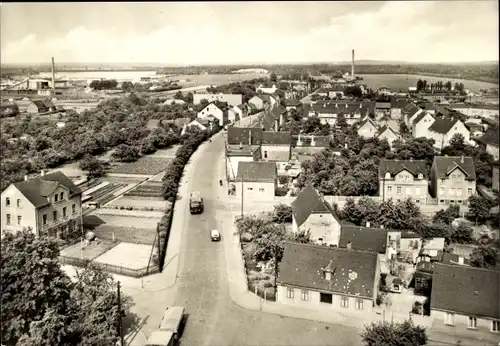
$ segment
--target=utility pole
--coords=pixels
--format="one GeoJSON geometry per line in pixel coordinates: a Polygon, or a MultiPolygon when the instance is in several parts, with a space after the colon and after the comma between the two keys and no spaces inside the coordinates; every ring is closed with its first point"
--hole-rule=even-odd
{"type": "Polygon", "coordinates": [[[122,316],[121,301],[120,282],[121,281],[118,281],[117,286],[118,306],[119,315],[118,318],[119,318],[118,325],[120,338],[120,342],[121,342],[120,346],[124,346],[124,338],[122,324],[122,316]]]}
{"type": "MultiPolygon", "coordinates": [[[[158,265],[160,265],[161,251],[160,240],[159,223],[157,223],[156,232],[157,230],[157,236],[158,258],[158,265]]],[[[160,270],[162,269],[160,268],[159,268],[160,270]]]]}
{"type": "Polygon", "coordinates": [[[243,211],[244,209],[244,182],[243,171],[241,174],[241,215],[242,219],[244,215],[243,211]]]}
{"type": "Polygon", "coordinates": [[[275,289],[275,297],[277,297],[277,287],[278,269],[278,257],[277,259],[278,253],[278,243],[276,243],[275,246],[275,261],[274,265],[275,283],[274,285],[275,289]]]}

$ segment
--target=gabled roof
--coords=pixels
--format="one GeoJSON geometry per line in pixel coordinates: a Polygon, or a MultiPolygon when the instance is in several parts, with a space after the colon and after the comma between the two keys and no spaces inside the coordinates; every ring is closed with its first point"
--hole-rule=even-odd
{"type": "Polygon", "coordinates": [[[407,105],[409,101],[405,100],[393,99],[391,99],[391,108],[398,109],[404,109],[407,105]]]}
{"type": "Polygon", "coordinates": [[[397,134],[390,126],[384,125],[384,126],[380,128],[378,132],[377,137],[379,137],[383,134],[385,133],[383,132],[389,131],[393,133],[393,134],[397,136],[397,134]]]}
{"type": "MultiPolygon", "coordinates": [[[[441,260],[443,264],[449,264],[456,265],[460,265],[459,262],[460,257],[459,255],[447,252],[443,252],[442,260],[441,260]]],[[[463,259],[463,264],[461,265],[469,265],[470,261],[467,259],[462,257],[463,259]]]]}
{"type": "Polygon", "coordinates": [[[62,185],[68,189],[71,197],[81,194],[81,190],[65,175],[60,170],[52,173],[30,179],[22,182],[14,183],[14,186],[37,208],[49,205],[47,197],[56,190],[59,185],[62,185]]]}
{"type": "Polygon", "coordinates": [[[441,134],[447,134],[459,121],[458,119],[446,117],[436,117],[434,123],[429,127],[429,131],[432,131],[441,134]]]}
{"type": "Polygon", "coordinates": [[[277,282],[283,285],[309,288],[314,290],[338,293],[372,299],[374,294],[373,290],[376,278],[377,254],[375,253],[350,250],[337,248],[295,243],[285,243],[282,261],[279,266],[279,274],[277,282]],[[331,279],[327,280],[324,273],[325,269],[331,273],[331,279]]]}
{"type": "Polygon", "coordinates": [[[385,253],[387,244],[387,236],[388,230],[386,229],[342,225],[339,243],[339,247],[345,248],[349,242],[351,245],[351,249],[381,253],[385,253]]]}
{"type": "Polygon", "coordinates": [[[390,109],[391,107],[391,103],[389,102],[376,102],[375,104],[375,108],[380,109],[390,109]]]}
{"type": "Polygon", "coordinates": [[[444,156],[435,156],[433,164],[436,166],[437,174],[437,179],[447,179],[449,175],[457,167],[464,172],[466,176],[465,180],[476,180],[475,167],[473,157],[444,156]]]}
{"type": "Polygon", "coordinates": [[[42,101],[44,105],[48,108],[53,108],[55,107],[54,103],[50,100],[48,99],[46,99],[42,101]]]}
{"type": "Polygon", "coordinates": [[[435,263],[434,267],[431,300],[431,309],[454,312],[464,315],[500,319],[500,271],[464,266],[435,263]]]}
{"type": "Polygon", "coordinates": [[[371,118],[367,117],[359,124],[358,129],[359,129],[366,125],[370,125],[375,128],[377,128],[377,126],[376,124],[371,118]]]}
{"type": "Polygon", "coordinates": [[[287,99],[289,100],[285,100],[286,107],[287,106],[300,106],[301,104],[302,103],[298,100],[294,99],[287,99]]]}
{"type": "Polygon", "coordinates": [[[274,182],[277,177],[277,168],[276,163],[272,162],[239,162],[237,174],[236,181],[253,182],[274,182]]]}
{"type": "Polygon", "coordinates": [[[417,124],[428,114],[433,118],[432,114],[429,113],[424,111],[424,112],[421,113],[414,119],[413,124],[417,124]]]}
{"type": "Polygon", "coordinates": [[[299,136],[294,135],[293,137],[292,135],[292,146],[297,148],[299,139],[302,142],[300,147],[309,147],[328,148],[330,147],[330,143],[331,139],[329,136],[320,136],[310,135],[306,136],[302,135],[297,135],[299,136]],[[314,147],[312,144],[313,138],[314,140],[314,147]]]}
{"type": "Polygon", "coordinates": [[[365,114],[369,111],[370,107],[369,102],[349,102],[351,103],[330,101],[328,102],[320,103],[316,103],[311,106],[314,112],[320,114],[341,114],[339,113],[348,114],[357,114],[355,113],[365,114]]]}
{"type": "Polygon", "coordinates": [[[486,133],[476,140],[486,145],[494,145],[498,147],[499,145],[499,139],[500,135],[498,129],[488,129],[486,133]]]}
{"type": "Polygon", "coordinates": [[[251,136],[251,145],[261,145],[262,141],[263,132],[261,128],[248,128],[232,127],[228,127],[227,138],[227,143],[230,145],[238,145],[241,143],[244,145],[248,145],[251,136]]]}
{"type": "Polygon", "coordinates": [[[291,132],[272,132],[264,131],[262,134],[262,144],[265,145],[291,145],[291,132]]]}
{"type": "Polygon", "coordinates": [[[335,213],[332,207],[324,199],[314,188],[310,183],[305,188],[301,190],[297,197],[292,203],[293,216],[298,227],[300,227],[307,219],[311,214],[323,214],[328,213],[332,215],[340,222],[335,213]]]}
{"type": "Polygon", "coordinates": [[[48,108],[42,100],[32,100],[33,104],[38,108],[36,109],[46,109],[48,108]]]}
{"type": "Polygon", "coordinates": [[[381,159],[379,163],[379,178],[385,178],[386,173],[389,172],[392,178],[399,173],[404,170],[405,170],[412,174],[414,178],[418,178],[418,174],[421,173],[423,174],[423,179],[427,179],[427,165],[425,160],[391,160],[381,159]]]}

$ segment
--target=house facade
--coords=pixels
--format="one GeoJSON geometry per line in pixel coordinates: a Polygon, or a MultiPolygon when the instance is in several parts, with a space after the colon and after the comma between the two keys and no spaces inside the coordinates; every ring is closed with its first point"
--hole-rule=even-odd
{"type": "Polygon", "coordinates": [[[249,100],[248,103],[253,105],[257,110],[262,110],[266,108],[266,106],[269,107],[274,107],[274,106],[277,102],[277,100],[273,97],[269,95],[256,95],[249,100]]]}
{"type": "Polygon", "coordinates": [[[467,157],[435,156],[431,169],[430,193],[437,200],[437,204],[445,206],[452,204],[466,205],[470,196],[476,194],[476,179],[475,168],[473,158],[467,157]]]}
{"type": "Polygon", "coordinates": [[[359,126],[357,131],[358,135],[364,138],[371,138],[375,137],[378,133],[378,128],[375,122],[368,117],[367,117],[363,120],[359,126]]]}
{"type": "Polygon", "coordinates": [[[347,123],[351,125],[359,121],[370,113],[371,108],[368,102],[342,102],[329,101],[325,102],[320,102],[313,104],[309,107],[305,107],[305,111],[307,112],[307,116],[317,116],[323,124],[335,125],[337,120],[340,115],[343,115],[347,122],[347,123]]]}
{"type": "Polygon", "coordinates": [[[500,136],[498,128],[491,128],[487,130],[487,131],[484,135],[477,139],[477,141],[481,146],[485,148],[486,152],[493,156],[494,160],[499,160],[500,156],[499,149],[499,138],[500,136]]]}
{"type": "Polygon", "coordinates": [[[470,138],[470,132],[460,120],[452,118],[446,117],[440,116],[442,117],[436,117],[435,120],[429,128],[427,132],[427,137],[435,140],[434,147],[440,150],[449,145],[450,141],[453,137],[457,133],[461,134],[464,138],[467,143],[470,138]]]}
{"type": "Polygon", "coordinates": [[[396,202],[405,200],[411,198],[417,205],[424,205],[427,203],[428,185],[428,181],[427,166],[425,160],[380,160],[379,167],[379,189],[381,197],[383,201],[387,200],[391,198],[396,202]]]}
{"type": "Polygon", "coordinates": [[[340,222],[333,209],[313,187],[312,185],[308,185],[299,193],[297,197],[292,203],[293,216],[292,227],[292,232],[309,232],[311,240],[318,244],[334,246],[338,246],[340,234],[340,222]]]}
{"type": "Polygon", "coordinates": [[[247,201],[269,201],[274,199],[276,186],[277,186],[277,168],[275,163],[271,162],[246,162],[242,161],[238,163],[238,169],[235,183],[236,189],[236,195],[247,201]]]}
{"type": "Polygon", "coordinates": [[[398,139],[400,139],[400,136],[389,126],[384,126],[378,130],[377,137],[381,140],[387,140],[392,150],[393,144],[393,142],[398,139]]]}
{"type": "Polygon", "coordinates": [[[428,112],[422,112],[415,118],[411,129],[412,133],[413,138],[426,137],[428,136],[428,130],[430,126],[434,123],[434,117],[428,112]]]}
{"type": "Polygon", "coordinates": [[[402,109],[403,109],[407,106],[409,102],[406,100],[399,100],[395,98],[391,99],[391,118],[396,120],[401,118],[402,114],[402,109]]]}
{"type": "Polygon", "coordinates": [[[430,308],[432,318],[460,333],[500,333],[500,304],[498,304],[500,295],[500,271],[466,266],[435,263],[432,276],[432,288],[430,308]]]}
{"type": "Polygon", "coordinates": [[[266,161],[280,163],[287,163],[291,158],[291,132],[271,132],[265,131],[262,133],[261,156],[261,160],[266,161]]]}
{"type": "Polygon", "coordinates": [[[389,117],[391,116],[391,102],[376,102],[375,105],[375,116],[378,120],[378,118],[389,117]]]}
{"type": "Polygon", "coordinates": [[[198,111],[197,117],[203,119],[205,119],[211,115],[217,119],[219,123],[219,127],[224,125],[224,111],[217,106],[213,103],[210,103],[199,112],[198,111]]]}
{"type": "Polygon", "coordinates": [[[201,103],[201,100],[205,99],[209,102],[213,102],[217,101],[221,102],[225,102],[231,107],[239,105],[243,102],[243,96],[240,94],[231,94],[215,93],[217,94],[209,93],[194,93],[193,96],[193,104],[196,105],[201,103]]]}
{"type": "Polygon", "coordinates": [[[1,197],[2,203],[1,214],[1,232],[18,231],[29,228],[38,236],[49,235],[56,236],[58,226],[67,226],[70,222],[74,222],[80,227],[82,214],[81,211],[81,191],[72,181],[59,171],[47,175],[43,170],[39,177],[29,179],[26,176],[24,181],[12,184],[2,192],[1,197]]]}
{"type": "Polygon", "coordinates": [[[312,309],[316,311],[330,311],[371,312],[374,306],[378,291],[378,284],[380,276],[380,265],[376,253],[305,244],[291,243],[286,243],[284,247],[283,258],[279,266],[279,275],[277,281],[277,302],[291,306],[312,309]]]}
{"type": "Polygon", "coordinates": [[[225,153],[226,161],[226,176],[229,181],[234,181],[238,174],[239,162],[251,162],[259,160],[261,157],[262,129],[258,128],[247,128],[229,127],[228,130],[225,153]]]}

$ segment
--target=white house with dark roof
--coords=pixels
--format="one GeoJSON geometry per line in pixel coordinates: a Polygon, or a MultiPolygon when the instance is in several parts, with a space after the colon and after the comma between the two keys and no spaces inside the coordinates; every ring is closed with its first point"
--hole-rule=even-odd
{"type": "Polygon", "coordinates": [[[455,204],[464,205],[468,203],[468,198],[476,193],[476,176],[474,162],[472,157],[435,156],[432,164],[430,178],[430,190],[431,194],[437,201],[438,205],[446,206],[450,204],[455,204]]]}
{"type": "Polygon", "coordinates": [[[369,117],[365,117],[365,118],[359,125],[357,131],[358,135],[364,138],[372,138],[378,135],[378,127],[376,123],[371,119],[369,117]]]}
{"type": "Polygon", "coordinates": [[[379,163],[379,186],[380,196],[383,202],[391,198],[396,202],[405,200],[411,198],[417,204],[425,205],[427,201],[428,189],[428,170],[425,160],[388,160],[382,159],[379,163]]]}
{"type": "Polygon", "coordinates": [[[238,172],[234,183],[236,187],[236,194],[239,198],[243,195],[244,200],[259,201],[273,201],[275,194],[275,190],[277,186],[277,168],[275,163],[271,162],[247,162],[241,161],[238,165],[238,172]]]}
{"type": "Polygon", "coordinates": [[[335,125],[336,122],[340,114],[343,114],[348,124],[352,125],[366,116],[370,113],[371,107],[370,102],[343,102],[329,101],[327,102],[320,102],[313,104],[309,107],[304,107],[304,111],[307,112],[307,116],[317,116],[323,124],[335,125]]]}
{"type": "Polygon", "coordinates": [[[412,136],[415,138],[423,137],[427,137],[429,128],[434,122],[434,118],[432,114],[428,112],[422,112],[414,119],[411,130],[412,132],[412,136]]]}
{"type": "Polygon", "coordinates": [[[262,133],[261,152],[261,157],[263,161],[266,161],[285,164],[289,162],[291,158],[291,132],[271,132],[265,131],[262,133]]]}
{"type": "Polygon", "coordinates": [[[433,123],[428,129],[426,137],[434,139],[435,141],[434,147],[440,150],[449,145],[450,141],[453,137],[457,133],[461,134],[464,138],[466,142],[469,142],[470,137],[470,133],[466,126],[458,119],[454,118],[441,116],[435,118],[433,123]]]}
{"type": "Polygon", "coordinates": [[[316,191],[312,185],[308,185],[301,190],[297,197],[292,203],[293,216],[292,227],[293,232],[309,232],[312,241],[319,244],[334,246],[338,246],[340,234],[340,221],[330,204],[316,191]]]}
{"type": "Polygon", "coordinates": [[[249,128],[229,127],[227,133],[227,140],[225,148],[226,169],[227,179],[230,181],[234,181],[238,174],[239,162],[250,162],[259,160],[261,158],[262,130],[261,128],[249,128]]]}
{"type": "Polygon", "coordinates": [[[486,133],[476,140],[485,148],[486,152],[493,156],[494,160],[499,160],[500,155],[499,150],[499,145],[500,139],[499,141],[500,136],[498,128],[494,128],[492,129],[488,129],[486,133]]]}
{"type": "Polygon", "coordinates": [[[262,110],[266,108],[266,106],[269,107],[275,107],[273,106],[279,102],[271,95],[266,95],[258,94],[250,99],[247,104],[251,104],[258,110],[262,110]]]}
{"type": "Polygon", "coordinates": [[[263,87],[265,86],[261,84],[262,85],[258,85],[260,86],[256,88],[256,91],[259,92],[259,91],[265,94],[274,94],[278,89],[274,83],[272,86],[273,87],[263,87]]]}
{"type": "Polygon", "coordinates": [[[375,305],[380,275],[380,265],[376,253],[297,243],[285,243],[282,261],[279,265],[279,273],[277,281],[277,302],[299,308],[313,309],[319,313],[323,311],[354,312],[371,312],[375,305]]]}
{"type": "Polygon", "coordinates": [[[203,119],[207,118],[211,115],[215,117],[218,121],[219,122],[219,126],[223,126],[224,124],[224,111],[220,108],[214,103],[210,103],[197,113],[197,117],[203,119]]]}
{"type": "Polygon", "coordinates": [[[82,215],[81,212],[81,190],[67,177],[62,172],[58,171],[48,174],[42,171],[40,176],[29,179],[26,175],[24,181],[10,184],[1,194],[1,231],[2,235],[7,231],[17,231],[26,228],[30,228],[37,236],[46,235],[57,236],[57,227],[61,226],[66,227],[71,220],[79,227],[82,215]]]}
{"type": "Polygon", "coordinates": [[[382,126],[378,131],[376,137],[381,140],[386,139],[388,142],[392,150],[392,145],[395,140],[400,139],[401,139],[399,135],[389,126],[382,126]]]}
{"type": "Polygon", "coordinates": [[[485,341],[491,339],[492,345],[500,340],[500,284],[500,271],[467,266],[435,263],[432,276],[432,290],[430,302],[431,317],[443,324],[450,327],[453,332],[460,333],[480,333],[485,337],[485,341]],[[488,333],[495,333],[489,338],[488,333]]]}

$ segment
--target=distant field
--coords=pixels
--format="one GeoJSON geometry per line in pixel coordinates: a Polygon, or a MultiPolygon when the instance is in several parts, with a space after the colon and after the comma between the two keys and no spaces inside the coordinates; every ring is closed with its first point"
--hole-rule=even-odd
{"type": "Polygon", "coordinates": [[[166,169],[169,165],[172,160],[168,158],[145,156],[146,157],[141,157],[138,161],[129,163],[113,163],[113,167],[109,171],[109,173],[134,174],[145,175],[154,175],[166,169]]]}
{"type": "Polygon", "coordinates": [[[468,80],[455,79],[444,77],[439,77],[419,75],[391,74],[361,74],[357,76],[363,77],[362,83],[373,89],[383,86],[389,87],[394,91],[400,91],[406,92],[409,86],[416,87],[418,79],[427,80],[428,84],[440,81],[450,81],[453,83],[460,82],[464,83],[466,89],[473,91],[479,91],[479,89],[499,88],[498,84],[468,80]]]}

